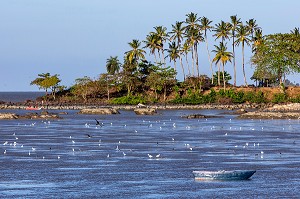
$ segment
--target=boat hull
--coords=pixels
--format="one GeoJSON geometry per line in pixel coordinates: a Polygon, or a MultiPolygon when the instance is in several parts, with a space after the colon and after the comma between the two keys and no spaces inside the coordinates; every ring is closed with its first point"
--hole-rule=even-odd
{"type": "Polygon", "coordinates": [[[250,178],[256,171],[254,170],[238,170],[228,171],[222,170],[224,171],[193,171],[194,176],[196,180],[246,180],[250,178]]]}

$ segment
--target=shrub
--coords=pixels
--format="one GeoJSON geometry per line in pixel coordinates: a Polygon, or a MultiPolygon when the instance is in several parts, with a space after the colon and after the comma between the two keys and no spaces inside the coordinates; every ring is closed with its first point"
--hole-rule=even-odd
{"type": "Polygon", "coordinates": [[[282,103],[287,101],[287,97],[285,93],[275,93],[273,96],[272,102],[275,103],[282,103]]]}
{"type": "Polygon", "coordinates": [[[143,97],[139,96],[122,96],[124,97],[115,98],[110,101],[111,104],[121,105],[122,104],[132,105],[136,105],[140,103],[146,103],[146,101],[143,97]]]}

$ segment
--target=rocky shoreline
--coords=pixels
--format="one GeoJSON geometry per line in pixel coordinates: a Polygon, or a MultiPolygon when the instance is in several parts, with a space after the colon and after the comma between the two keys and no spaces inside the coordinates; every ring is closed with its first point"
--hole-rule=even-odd
{"type": "MultiPolygon", "coordinates": [[[[78,114],[119,114],[119,110],[129,110],[133,111],[138,115],[153,115],[157,114],[156,110],[198,110],[207,109],[230,110],[234,110],[233,113],[238,115],[237,118],[242,119],[300,119],[300,103],[293,103],[289,104],[276,105],[266,104],[245,104],[223,105],[216,104],[196,105],[158,105],[148,106],[145,108],[141,108],[136,106],[130,105],[103,106],[74,105],[64,106],[48,106],[48,110],[79,110],[78,114]]],[[[60,118],[56,115],[50,114],[46,111],[42,111],[40,115],[36,113],[29,113],[24,116],[19,116],[14,114],[8,113],[0,113],[0,119],[53,119],[60,118]],[[43,112],[48,114],[42,114],[43,112]]],[[[6,106],[1,105],[0,109],[26,109],[27,106],[5,105],[6,106]]],[[[191,116],[191,118],[198,118],[198,116],[191,116]]]]}

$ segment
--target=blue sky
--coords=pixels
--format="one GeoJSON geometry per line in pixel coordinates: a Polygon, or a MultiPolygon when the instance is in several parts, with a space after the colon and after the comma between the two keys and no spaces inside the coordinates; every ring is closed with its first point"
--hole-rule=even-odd
{"type": "MultiPolygon", "coordinates": [[[[59,74],[63,85],[71,86],[76,78],[87,76],[95,79],[102,73],[106,72],[106,59],[112,56],[118,56],[122,62],[125,51],[129,50],[128,42],[134,39],[144,40],[147,34],[152,31],[154,26],[164,26],[171,30],[171,24],[185,20],[185,15],[191,12],[197,13],[199,17],[204,16],[212,20],[214,25],[222,20],[229,21],[229,16],[237,14],[244,22],[252,18],[256,19],[264,34],[289,32],[295,27],[300,27],[300,0],[254,0],[248,1],[232,0],[222,1],[212,0],[208,1],[202,0],[125,0],[42,0],[0,0],[0,91],[34,91],[39,89],[35,86],[30,86],[30,82],[40,73],[59,74]]],[[[200,72],[209,75],[209,65],[204,43],[199,48],[200,72]]],[[[238,84],[243,84],[241,69],[241,53],[237,52],[238,84]]],[[[253,69],[247,62],[248,80],[252,74],[253,69]]],[[[232,65],[227,65],[225,69],[232,74],[232,65]]],[[[210,50],[216,42],[210,37],[210,50]]],[[[249,50],[245,58],[248,63],[250,55],[249,50]]],[[[295,81],[298,75],[290,78],[295,81]]]]}

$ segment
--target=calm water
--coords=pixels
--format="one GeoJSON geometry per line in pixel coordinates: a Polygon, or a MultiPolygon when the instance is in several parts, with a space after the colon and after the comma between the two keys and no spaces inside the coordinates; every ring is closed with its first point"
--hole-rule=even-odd
{"type": "Polygon", "coordinates": [[[76,111],[71,111],[60,120],[50,121],[20,120],[0,121],[0,169],[1,173],[0,188],[1,197],[7,198],[155,198],[299,198],[300,182],[300,142],[299,138],[300,120],[238,120],[230,115],[224,115],[219,111],[201,111],[181,110],[179,111],[162,111],[156,116],[137,116],[131,111],[122,111],[120,115],[104,116],[78,115],[76,111]],[[223,170],[252,169],[258,170],[249,181],[195,181],[192,174],[192,170],[223,170]],[[199,113],[220,116],[224,118],[217,118],[189,120],[181,118],[183,114],[199,113]],[[105,124],[101,127],[95,125],[95,117],[105,124]],[[148,154],[153,155],[152,159],[148,158],[148,154]],[[160,158],[154,157],[160,153],[160,158]]]}
{"type": "Polygon", "coordinates": [[[45,92],[0,92],[0,101],[16,103],[14,102],[23,102],[27,100],[34,100],[38,97],[44,96],[45,94],[45,92]]]}

